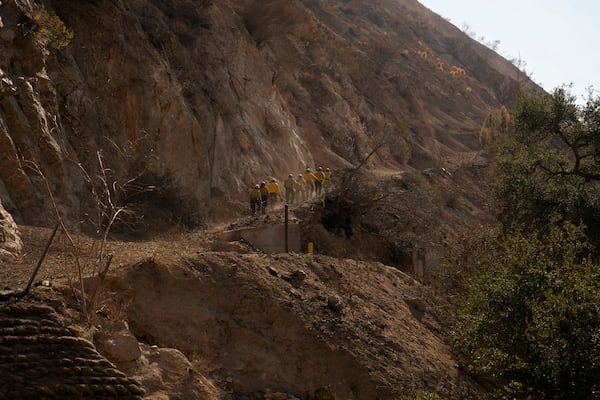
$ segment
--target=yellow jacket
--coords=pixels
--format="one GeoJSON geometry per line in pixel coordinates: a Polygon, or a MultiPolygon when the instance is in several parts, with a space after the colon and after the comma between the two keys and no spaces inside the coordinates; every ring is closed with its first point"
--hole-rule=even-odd
{"type": "Polygon", "coordinates": [[[268,192],[271,193],[281,194],[281,190],[279,184],[276,182],[271,182],[267,184],[268,192]]]}
{"type": "Polygon", "coordinates": [[[261,186],[260,189],[259,189],[262,196],[263,200],[266,200],[268,196],[268,189],[265,184],[265,186],[261,186]]]}
{"type": "Polygon", "coordinates": [[[305,174],[304,172],[303,178],[305,182],[310,183],[314,182],[317,179],[315,175],[311,172],[306,172],[305,174]]]}
{"type": "Polygon", "coordinates": [[[250,192],[250,199],[252,200],[256,200],[261,199],[262,196],[259,188],[252,188],[250,192]]]}

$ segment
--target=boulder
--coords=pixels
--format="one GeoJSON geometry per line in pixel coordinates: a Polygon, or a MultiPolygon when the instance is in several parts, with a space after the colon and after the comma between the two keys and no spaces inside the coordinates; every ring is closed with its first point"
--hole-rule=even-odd
{"type": "Polygon", "coordinates": [[[6,211],[0,201],[0,259],[13,258],[17,256],[22,252],[23,244],[16,224],[10,213],[6,211]]]}

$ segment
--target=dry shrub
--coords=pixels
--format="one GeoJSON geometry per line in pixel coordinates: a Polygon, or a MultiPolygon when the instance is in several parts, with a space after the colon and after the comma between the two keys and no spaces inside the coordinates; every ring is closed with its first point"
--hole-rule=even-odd
{"type": "Polygon", "coordinates": [[[74,32],[66,27],[63,21],[57,15],[51,15],[42,5],[35,10],[33,15],[34,31],[34,36],[37,42],[44,47],[50,47],[54,49],[59,49],[67,46],[74,37],[74,32]]]}

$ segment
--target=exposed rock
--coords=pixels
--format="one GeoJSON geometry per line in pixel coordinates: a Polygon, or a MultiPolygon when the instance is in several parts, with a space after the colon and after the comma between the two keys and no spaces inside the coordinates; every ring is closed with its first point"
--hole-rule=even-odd
{"type": "Polygon", "coordinates": [[[117,364],[129,362],[137,360],[141,355],[140,347],[137,339],[129,331],[126,323],[122,322],[116,322],[109,328],[105,325],[102,329],[97,332],[94,338],[95,343],[100,352],[106,356],[110,360],[117,364]]]}
{"type": "Polygon", "coordinates": [[[329,308],[333,310],[338,312],[344,309],[344,305],[342,301],[339,297],[335,296],[330,296],[327,300],[327,304],[329,308]]]}
{"type": "Polygon", "coordinates": [[[269,389],[267,389],[264,396],[264,400],[289,400],[288,394],[280,392],[273,392],[269,389]]]}
{"type": "Polygon", "coordinates": [[[306,279],[307,275],[305,271],[301,270],[297,270],[290,274],[290,278],[297,281],[303,281],[306,279]]]}
{"type": "Polygon", "coordinates": [[[0,201],[0,259],[13,258],[21,253],[23,244],[18,232],[17,226],[11,215],[4,208],[0,201]]]}
{"type": "Polygon", "coordinates": [[[418,321],[422,320],[424,314],[427,310],[427,305],[424,299],[420,298],[407,298],[405,300],[411,312],[415,317],[418,321]]]}
{"type": "Polygon", "coordinates": [[[149,399],[191,398],[201,400],[210,400],[222,398],[222,393],[209,379],[196,372],[189,360],[178,350],[171,348],[163,348],[141,344],[142,355],[133,374],[144,386],[147,390],[149,399]]]}
{"type": "MultiPolygon", "coordinates": [[[[5,156],[0,163],[0,194],[9,212],[20,222],[47,224],[54,219],[44,180],[31,166],[34,162],[44,174],[61,213],[71,222],[86,220],[94,228],[103,223],[90,217],[99,215],[92,188],[101,189],[98,172],[109,172],[118,205],[128,207],[130,219],[114,226],[140,234],[176,223],[197,227],[206,218],[219,219],[246,212],[247,186],[270,175],[280,178],[309,165],[327,165],[337,169],[356,165],[386,137],[394,137],[394,145],[376,152],[363,166],[368,169],[387,168],[402,170],[445,166],[478,149],[477,133],[488,111],[507,102],[517,89],[517,68],[413,0],[384,3],[380,0],[341,2],[333,8],[312,0],[272,2],[241,0],[207,1],[178,0],[166,8],[162,0],[145,0],[126,3],[52,0],[45,5],[76,33],[66,49],[43,48],[21,21],[31,21],[37,4],[8,0],[2,6],[1,67],[13,95],[3,89],[0,98],[0,149],[5,156]],[[401,132],[392,127],[405,126],[401,132]]],[[[536,86],[525,78],[519,83],[536,86]]]]}

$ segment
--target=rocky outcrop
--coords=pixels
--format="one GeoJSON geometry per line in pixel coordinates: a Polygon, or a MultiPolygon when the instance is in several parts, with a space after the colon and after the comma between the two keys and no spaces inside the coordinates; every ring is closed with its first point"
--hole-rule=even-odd
{"type": "Polygon", "coordinates": [[[159,0],[73,2],[66,0],[50,0],[42,6],[27,0],[5,0],[0,7],[0,53],[0,151],[0,198],[17,221],[47,225],[57,210],[70,222],[86,221],[96,227],[106,225],[106,216],[123,207],[130,211],[126,225],[132,226],[150,218],[163,218],[155,226],[164,226],[173,221],[194,226],[207,219],[220,219],[245,209],[246,191],[250,184],[270,176],[281,178],[315,164],[343,168],[360,163],[375,147],[380,149],[366,162],[366,168],[421,169],[445,165],[478,148],[477,131],[487,112],[509,100],[516,87],[516,68],[413,0],[396,2],[351,0],[342,2],[239,0],[214,1],[179,0],[166,4],[159,0]],[[38,34],[47,28],[35,17],[43,7],[60,18],[75,35],[65,48],[55,48],[40,40],[38,34]]]}
{"type": "Polygon", "coordinates": [[[240,398],[262,398],[251,395],[273,391],[304,399],[319,399],[318,392],[327,391],[339,398],[375,399],[396,399],[400,393],[421,390],[434,392],[447,399],[487,398],[483,390],[456,367],[449,350],[439,333],[442,329],[422,287],[411,278],[393,268],[378,264],[313,255],[285,254],[266,256],[262,254],[203,253],[178,263],[166,264],[153,260],[145,260],[122,269],[106,281],[106,290],[113,294],[106,301],[126,315],[132,332],[141,340],[157,345],[147,359],[169,369],[165,362],[186,359],[179,352],[188,357],[192,371],[187,379],[200,376],[209,376],[240,398]],[[159,357],[161,347],[179,349],[159,357]]]}
{"type": "Polygon", "coordinates": [[[9,260],[20,254],[23,244],[16,225],[10,213],[5,210],[0,202],[0,259],[7,259],[9,260]]]}

